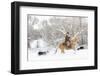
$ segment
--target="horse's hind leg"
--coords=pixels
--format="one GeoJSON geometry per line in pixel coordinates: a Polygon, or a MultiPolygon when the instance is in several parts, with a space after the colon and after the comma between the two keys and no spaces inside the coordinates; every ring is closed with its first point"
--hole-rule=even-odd
{"type": "Polygon", "coordinates": [[[63,48],[62,50],[61,48],[61,53],[65,53],[63,48]]]}

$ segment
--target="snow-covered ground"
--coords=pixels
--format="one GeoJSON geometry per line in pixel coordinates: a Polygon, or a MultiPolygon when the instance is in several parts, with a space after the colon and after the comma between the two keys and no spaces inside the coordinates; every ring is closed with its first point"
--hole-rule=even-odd
{"type": "Polygon", "coordinates": [[[37,49],[28,49],[28,61],[32,61],[37,60],[35,61],[48,60],[61,60],[68,59],[66,60],[80,59],[86,59],[88,56],[88,50],[87,49],[81,50],[75,50],[77,51],[71,50],[65,50],[65,52],[66,53],[62,54],[59,48],[57,51],[57,53],[55,53],[55,50],[57,49],[53,48],[39,48],[37,49]],[[41,49],[42,52],[43,50],[46,51],[48,49],[50,50],[47,54],[39,56],[38,53],[41,49]]]}
{"type": "MultiPolygon", "coordinates": [[[[60,49],[56,48],[55,48],[52,46],[48,46],[48,44],[41,39],[37,39],[39,40],[35,40],[31,42],[31,48],[28,49],[28,56],[27,54],[28,58],[28,61],[32,61],[37,60],[35,61],[46,60],[58,60],[62,59],[60,60],[68,59],[66,60],[80,59],[86,59],[88,55],[87,45],[82,45],[85,49],[76,50],[76,51],[72,49],[70,50],[65,50],[65,52],[66,53],[62,54],[60,49]],[[39,52],[43,52],[45,54],[40,55],[39,56],[39,52]]],[[[80,47],[82,46],[78,46],[78,48],[80,47]]]]}

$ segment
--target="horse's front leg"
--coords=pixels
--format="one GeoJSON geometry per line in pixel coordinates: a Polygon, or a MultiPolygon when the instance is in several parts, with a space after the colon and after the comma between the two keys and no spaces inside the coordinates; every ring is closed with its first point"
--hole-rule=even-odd
{"type": "Polygon", "coordinates": [[[77,51],[76,45],[73,49],[75,51],[77,51]]]}
{"type": "Polygon", "coordinates": [[[77,51],[77,44],[73,47],[74,53],[75,55],[77,51]]]}

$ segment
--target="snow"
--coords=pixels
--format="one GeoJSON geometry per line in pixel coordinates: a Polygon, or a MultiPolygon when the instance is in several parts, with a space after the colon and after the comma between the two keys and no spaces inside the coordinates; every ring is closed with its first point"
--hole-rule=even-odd
{"type": "Polygon", "coordinates": [[[43,39],[39,39],[37,40],[32,40],[30,43],[31,48],[38,48],[36,47],[41,48],[48,46],[47,45],[47,44],[43,39]]]}
{"type": "Polygon", "coordinates": [[[30,43],[30,47],[33,48],[37,48],[37,40],[32,40],[30,43]]]}
{"type": "MultiPolygon", "coordinates": [[[[44,60],[58,60],[62,59],[60,60],[65,59],[71,60],[76,59],[86,59],[88,56],[88,50],[86,45],[80,45],[82,46],[86,49],[79,50],[75,50],[71,49],[72,50],[65,50],[67,49],[63,50],[66,52],[64,54],[60,52],[62,51],[58,48],[56,48],[52,46],[48,46],[48,44],[42,39],[37,39],[39,40],[35,40],[31,41],[31,48],[28,48],[28,61],[32,61],[37,60],[37,61],[44,60]],[[45,52],[46,54],[39,56],[38,53],[41,52],[45,52]]],[[[81,46],[76,46],[79,47],[81,46]]]]}
{"type": "Polygon", "coordinates": [[[46,47],[47,45],[47,43],[42,39],[38,39],[38,44],[40,48],[46,47]]]}
{"type": "Polygon", "coordinates": [[[30,61],[34,61],[34,60],[38,61],[43,60],[61,60],[66,59],[70,60],[77,59],[86,59],[88,56],[88,50],[87,49],[81,50],[75,50],[77,51],[71,50],[65,50],[65,51],[64,55],[63,53],[61,53],[60,49],[52,48],[48,47],[46,48],[42,48],[32,49],[28,49],[28,60],[30,61]],[[48,51],[46,50],[50,51],[45,55],[39,56],[38,53],[40,51],[48,51]],[[55,53],[55,50],[57,50],[57,53],[55,53]],[[34,52],[34,50],[35,50],[35,51],[34,52]]]}

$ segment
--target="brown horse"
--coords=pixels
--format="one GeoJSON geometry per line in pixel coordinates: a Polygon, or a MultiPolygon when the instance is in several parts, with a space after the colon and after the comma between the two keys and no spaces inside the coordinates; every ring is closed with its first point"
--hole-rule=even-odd
{"type": "Polygon", "coordinates": [[[61,53],[64,53],[64,49],[69,50],[70,49],[74,49],[75,51],[76,46],[79,41],[79,38],[76,36],[73,37],[69,40],[71,41],[66,43],[65,41],[59,44],[59,47],[61,51],[61,53]]]}

